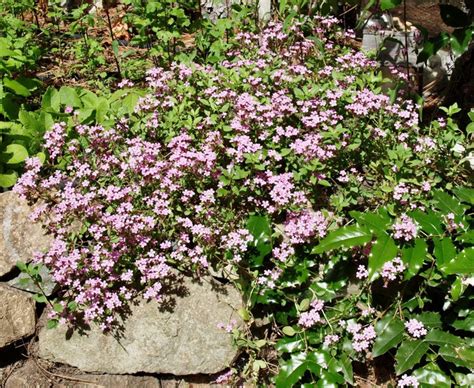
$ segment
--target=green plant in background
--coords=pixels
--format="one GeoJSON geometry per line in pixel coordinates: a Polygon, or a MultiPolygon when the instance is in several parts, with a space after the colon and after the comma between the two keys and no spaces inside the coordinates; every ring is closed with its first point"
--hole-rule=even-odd
{"type": "Polygon", "coordinates": [[[156,64],[168,64],[177,56],[184,46],[182,41],[183,33],[190,31],[191,23],[191,13],[196,12],[199,8],[199,1],[193,1],[191,0],[178,2],[171,0],[148,1],[136,0],[125,0],[123,4],[132,5],[132,11],[126,15],[126,21],[139,33],[132,38],[131,43],[142,47],[146,47],[149,51],[149,55],[153,58],[156,64]]]}
{"type": "Polygon", "coordinates": [[[40,146],[38,137],[43,135],[37,131],[37,127],[29,126],[30,120],[29,113],[23,107],[41,87],[41,82],[34,78],[28,76],[28,72],[35,66],[41,54],[41,50],[35,39],[36,26],[26,23],[13,15],[21,13],[32,6],[31,2],[4,2],[5,9],[0,14],[0,149],[0,187],[7,188],[14,185],[19,174],[22,170],[24,160],[38,152],[40,146]]]}

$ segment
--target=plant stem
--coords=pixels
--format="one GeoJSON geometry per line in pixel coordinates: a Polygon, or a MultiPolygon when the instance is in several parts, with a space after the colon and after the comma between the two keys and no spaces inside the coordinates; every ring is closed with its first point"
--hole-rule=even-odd
{"type": "Polygon", "coordinates": [[[112,51],[116,65],[118,73],[120,78],[122,78],[120,63],[118,58],[113,48],[113,43],[115,40],[113,32],[113,30],[108,7],[104,7],[105,13],[106,13],[109,30],[109,31],[111,38],[112,51]]]}

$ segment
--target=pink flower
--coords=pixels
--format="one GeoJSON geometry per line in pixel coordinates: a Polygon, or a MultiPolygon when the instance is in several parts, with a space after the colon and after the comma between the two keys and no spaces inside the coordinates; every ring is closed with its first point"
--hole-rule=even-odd
{"type": "Polygon", "coordinates": [[[399,275],[401,275],[406,268],[404,264],[400,258],[398,257],[397,257],[392,260],[388,262],[387,262],[383,265],[381,275],[385,282],[392,281],[396,279],[399,275]]]}
{"type": "Polygon", "coordinates": [[[340,338],[339,335],[336,335],[330,334],[325,336],[323,344],[326,346],[329,346],[334,344],[339,341],[340,338]]]}
{"type": "Polygon", "coordinates": [[[393,224],[392,228],[394,232],[394,238],[409,241],[413,240],[417,234],[417,227],[413,220],[409,217],[404,214],[400,217],[400,221],[394,224],[393,224]]]}
{"type": "Polygon", "coordinates": [[[323,323],[324,321],[319,313],[323,310],[324,305],[323,301],[316,299],[311,304],[311,310],[301,313],[298,323],[301,326],[305,328],[310,328],[317,323],[323,323]]]}
{"type": "Polygon", "coordinates": [[[364,265],[359,265],[356,274],[356,278],[359,279],[365,279],[367,278],[369,273],[367,269],[364,265]]]}
{"type": "Polygon", "coordinates": [[[401,378],[398,380],[397,387],[401,388],[408,387],[412,387],[417,388],[419,387],[419,383],[415,376],[408,376],[407,374],[403,374],[401,378]]]}
{"type": "Polygon", "coordinates": [[[415,319],[410,319],[409,321],[405,323],[405,326],[408,332],[411,336],[415,338],[419,338],[424,336],[428,333],[422,322],[419,321],[415,319]]]}

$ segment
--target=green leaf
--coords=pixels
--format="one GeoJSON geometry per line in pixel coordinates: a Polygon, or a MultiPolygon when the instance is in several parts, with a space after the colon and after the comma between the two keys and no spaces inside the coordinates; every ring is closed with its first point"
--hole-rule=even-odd
{"type": "Polygon", "coordinates": [[[473,387],[474,385],[474,373],[470,373],[466,374],[457,372],[453,372],[455,373],[452,373],[459,387],[473,387]]]}
{"type": "Polygon", "coordinates": [[[426,326],[432,328],[436,328],[441,327],[441,318],[439,313],[435,312],[422,312],[424,313],[417,314],[412,317],[420,321],[426,326]]]}
{"type": "Polygon", "coordinates": [[[17,261],[16,265],[18,269],[22,272],[27,272],[27,267],[26,263],[19,261],[17,261]]]}
{"type": "Polygon", "coordinates": [[[422,266],[427,255],[427,251],[428,247],[426,241],[420,238],[416,238],[413,246],[409,247],[404,247],[402,250],[402,259],[407,267],[407,273],[405,277],[406,280],[416,275],[422,266]]]}
{"type": "Polygon", "coordinates": [[[444,387],[448,388],[451,387],[451,381],[449,377],[435,364],[431,363],[420,368],[414,371],[411,375],[415,377],[422,386],[435,387],[444,387]]]}
{"type": "Polygon", "coordinates": [[[386,210],[382,209],[375,213],[364,213],[353,211],[350,212],[350,214],[359,224],[368,228],[371,232],[376,233],[383,233],[388,229],[391,224],[391,219],[386,210]]]}
{"type": "Polygon", "coordinates": [[[439,348],[438,353],[443,359],[456,365],[462,367],[472,368],[474,365],[474,347],[468,347],[467,345],[461,346],[444,345],[439,348]]]}
{"type": "Polygon", "coordinates": [[[464,331],[473,332],[474,332],[474,312],[471,312],[466,318],[461,320],[461,319],[455,321],[451,324],[455,329],[464,331]]]}
{"type": "Polygon", "coordinates": [[[78,108],[82,107],[82,103],[77,92],[76,91],[73,87],[66,86],[62,86],[59,91],[59,96],[61,104],[72,107],[77,108],[78,108]]]}
{"type": "Polygon", "coordinates": [[[460,188],[452,189],[455,194],[459,199],[472,205],[474,205],[474,189],[472,188],[467,187],[464,187],[460,188]]]}
{"type": "Polygon", "coordinates": [[[306,353],[293,354],[290,360],[280,362],[280,368],[279,373],[276,377],[275,384],[276,382],[276,388],[286,388],[291,387],[298,382],[298,381],[305,373],[308,370],[307,355],[306,353]]]}
{"type": "Polygon", "coordinates": [[[343,354],[339,359],[342,371],[346,382],[349,384],[354,385],[353,376],[352,360],[346,355],[348,354],[343,353],[343,354]]]}
{"type": "Polygon", "coordinates": [[[474,273],[474,247],[469,247],[462,251],[450,261],[447,263],[443,264],[440,268],[441,271],[446,274],[470,274],[474,273]]]}
{"type": "Polygon", "coordinates": [[[0,173],[0,187],[4,188],[8,188],[12,187],[16,183],[18,176],[17,172],[16,172],[12,170],[8,170],[3,173],[0,173]]]}
{"type": "Polygon", "coordinates": [[[460,235],[456,238],[456,241],[460,241],[463,243],[474,244],[474,229],[472,229],[460,235]]]}
{"type": "Polygon", "coordinates": [[[340,228],[339,229],[329,233],[317,246],[313,248],[312,253],[316,254],[326,252],[337,248],[359,246],[369,242],[372,238],[372,233],[365,228],[358,225],[353,225],[340,228]]]}
{"type": "Polygon", "coordinates": [[[446,214],[451,213],[457,216],[462,217],[466,209],[466,207],[460,203],[457,199],[440,190],[438,190],[433,193],[433,199],[437,202],[436,207],[446,214]]]}
{"type": "Polygon", "coordinates": [[[464,12],[460,9],[452,5],[444,4],[439,4],[441,18],[445,24],[451,27],[467,27],[471,22],[469,15],[464,12]]]}
{"type": "Polygon", "coordinates": [[[39,303],[45,303],[47,302],[47,298],[44,295],[40,294],[34,294],[33,297],[34,300],[39,303]]]}
{"type": "Polygon", "coordinates": [[[403,334],[405,329],[404,324],[399,318],[395,318],[387,315],[375,324],[375,330],[377,334],[377,337],[374,344],[372,349],[372,353],[373,357],[377,357],[384,354],[389,350],[397,346],[403,339],[403,334]]]}
{"type": "Polygon", "coordinates": [[[437,265],[439,266],[452,260],[456,254],[456,248],[452,242],[451,238],[446,237],[441,239],[439,238],[433,238],[434,246],[434,257],[435,255],[437,265]]]}
{"type": "Polygon", "coordinates": [[[430,235],[440,235],[444,233],[444,231],[441,218],[434,212],[431,210],[429,210],[425,213],[418,210],[415,211],[411,212],[408,215],[416,221],[421,227],[424,232],[430,235]]]}
{"type": "Polygon", "coordinates": [[[383,234],[378,236],[377,240],[374,244],[372,248],[371,252],[369,256],[368,267],[369,274],[368,277],[371,282],[376,278],[378,272],[383,266],[387,262],[393,259],[397,255],[398,249],[394,241],[391,237],[386,234],[383,234]]]}
{"type": "Polygon", "coordinates": [[[10,79],[5,77],[3,80],[3,85],[14,92],[16,94],[23,97],[29,97],[31,94],[29,88],[17,80],[10,79]]]}
{"type": "Polygon", "coordinates": [[[259,215],[253,215],[248,218],[247,223],[247,228],[250,233],[253,237],[253,241],[249,244],[256,248],[259,253],[256,264],[261,264],[262,259],[271,252],[272,248],[272,238],[271,240],[272,232],[271,225],[268,217],[259,215]]]}
{"type": "Polygon", "coordinates": [[[292,353],[296,351],[299,351],[304,350],[305,346],[304,341],[296,337],[282,337],[276,344],[275,349],[280,353],[292,353]]]}
{"type": "Polygon", "coordinates": [[[7,164],[17,164],[23,162],[29,156],[27,149],[23,146],[19,144],[9,144],[0,154],[0,160],[7,164]]]}
{"type": "Polygon", "coordinates": [[[402,343],[397,352],[395,357],[396,361],[395,369],[397,376],[404,372],[414,367],[422,358],[429,349],[429,344],[422,340],[407,340],[402,343]]]}
{"type": "Polygon", "coordinates": [[[296,333],[296,331],[292,328],[294,327],[289,326],[285,326],[284,328],[283,326],[282,332],[286,335],[291,337],[295,335],[296,333]]]}
{"type": "Polygon", "coordinates": [[[381,8],[383,11],[392,9],[396,7],[401,4],[402,0],[381,0],[380,3],[381,8]]]}
{"type": "Polygon", "coordinates": [[[47,329],[53,329],[57,327],[59,323],[60,322],[56,319],[50,319],[52,320],[48,320],[47,325],[47,329]]]}
{"type": "Polygon", "coordinates": [[[450,40],[451,46],[453,50],[456,54],[460,55],[466,51],[472,39],[472,28],[461,28],[455,30],[451,35],[450,40]]]}
{"type": "Polygon", "coordinates": [[[447,345],[460,346],[464,345],[464,340],[457,336],[444,331],[437,329],[435,329],[430,331],[425,337],[424,340],[432,344],[440,346],[443,345],[447,345]]]}
{"type": "Polygon", "coordinates": [[[418,55],[417,59],[417,63],[426,62],[429,58],[435,54],[442,48],[446,46],[450,41],[450,34],[443,32],[436,36],[429,39],[425,42],[421,51],[418,55]]]}

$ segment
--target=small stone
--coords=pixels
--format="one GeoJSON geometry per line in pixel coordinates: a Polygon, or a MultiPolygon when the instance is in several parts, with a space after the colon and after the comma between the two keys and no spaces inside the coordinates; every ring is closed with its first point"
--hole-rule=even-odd
{"type": "Polygon", "coordinates": [[[15,267],[18,261],[27,262],[31,261],[35,252],[47,250],[53,238],[49,235],[46,235],[44,229],[41,224],[31,222],[29,218],[32,209],[25,200],[20,199],[16,193],[11,191],[0,194],[0,276],[7,274],[15,267]]]}
{"type": "Polygon", "coordinates": [[[9,287],[0,283],[0,348],[3,347],[20,339],[34,334],[36,321],[35,314],[35,304],[29,294],[9,287]]]}
{"type": "Polygon", "coordinates": [[[172,374],[176,376],[195,374],[211,374],[219,372],[229,366],[237,355],[237,350],[232,343],[232,336],[217,326],[221,324],[227,325],[234,320],[238,324],[242,323],[236,311],[243,306],[239,291],[229,284],[223,285],[210,278],[205,278],[199,283],[186,277],[179,288],[185,291],[173,297],[174,306],[164,309],[155,301],[147,302],[143,300],[131,307],[131,314],[123,323],[123,331],[119,339],[104,334],[95,326],[83,336],[77,332],[67,333],[67,328],[63,326],[53,329],[44,328],[39,332],[38,355],[44,359],[77,367],[83,371],[116,374],[130,374],[138,372],[172,374]]]}

